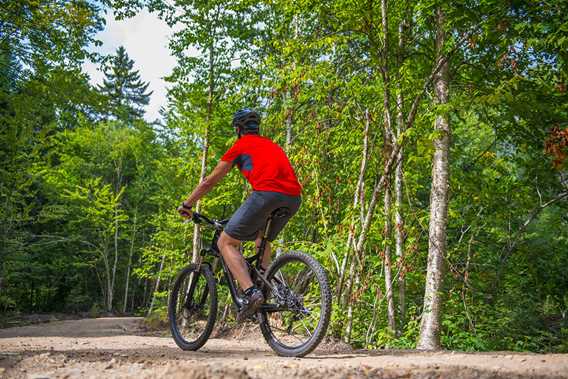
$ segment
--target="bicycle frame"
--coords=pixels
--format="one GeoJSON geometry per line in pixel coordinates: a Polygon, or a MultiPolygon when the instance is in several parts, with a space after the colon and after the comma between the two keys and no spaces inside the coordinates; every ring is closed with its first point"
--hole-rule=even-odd
{"type": "MultiPolygon", "coordinates": [[[[218,240],[223,230],[227,220],[217,221],[219,220],[212,220],[201,214],[193,212],[193,222],[198,223],[205,222],[214,228],[215,230],[210,246],[201,250],[197,265],[205,264],[209,265],[212,271],[214,267],[208,262],[203,262],[202,258],[208,255],[212,256],[221,263],[225,279],[227,283],[233,302],[240,311],[242,304],[242,300],[238,295],[238,290],[235,284],[234,278],[224,260],[217,245],[218,240]]],[[[261,242],[256,251],[256,254],[244,259],[251,269],[252,279],[260,278],[267,287],[272,289],[272,284],[260,273],[262,259],[266,248],[267,238],[271,226],[272,218],[279,215],[273,214],[268,219],[261,238],[261,242]]],[[[262,304],[261,310],[268,312],[282,311],[282,308],[272,304],[262,304]]],[[[190,303],[196,283],[191,277],[189,287],[186,298],[190,303]]],[[[203,293],[205,298],[200,300],[203,304],[206,299],[206,292],[203,293]]],[[[190,309],[192,304],[185,303],[186,308],[190,309]]]]}

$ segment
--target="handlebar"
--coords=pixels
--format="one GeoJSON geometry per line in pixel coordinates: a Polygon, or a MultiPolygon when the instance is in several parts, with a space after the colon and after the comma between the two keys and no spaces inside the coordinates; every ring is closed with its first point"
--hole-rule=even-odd
{"type": "Polygon", "coordinates": [[[214,221],[203,215],[199,213],[195,212],[193,212],[192,215],[192,221],[195,223],[200,223],[203,221],[211,225],[214,225],[214,221]]]}
{"type": "MultiPolygon", "coordinates": [[[[210,219],[202,214],[195,212],[194,211],[191,219],[194,223],[199,224],[203,222],[205,222],[210,225],[217,229],[222,230],[224,225],[228,220],[220,220],[210,219]]],[[[190,221],[189,219],[183,222],[185,222],[186,223],[190,221]]]]}

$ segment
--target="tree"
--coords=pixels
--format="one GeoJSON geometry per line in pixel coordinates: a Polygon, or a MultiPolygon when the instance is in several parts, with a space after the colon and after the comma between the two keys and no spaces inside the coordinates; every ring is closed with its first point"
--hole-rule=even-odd
{"type": "Polygon", "coordinates": [[[124,47],[120,46],[116,51],[116,55],[112,57],[104,69],[105,78],[103,80],[103,84],[98,87],[100,92],[108,97],[109,114],[118,120],[129,123],[137,119],[141,119],[145,113],[144,106],[148,105],[152,91],[146,92],[150,82],[143,83],[138,70],[134,70],[134,61],[130,59],[124,47]]]}
{"type": "Polygon", "coordinates": [[[37,287],[30,290],[30,296],[20,296],[23,292],[21,283],[32,283],[29,275],[39,272],[43,275],[48,275],[47,263],[34,260],[39,257],[34,249],[37,220],[37,215],[46,204],[38,193],[33,166],[45,158],[44,142],[47,136],[60,130],[71,127],[77,118],[85,116],[96,103],[86,77],[79,69],[83,60],[95,56],[86,51],[87,45],[95,42],[94,35],[103,27],[103,20],[99,12],[101,3],[97,1],[30,1],[19,1],[3,2],[0,17],[0,195],[2,200],[0,240],[0,302],[13,297],[21,301],[14,302],[22,309],[45,305],[45,301],[38,302],[34,294],[40,292],[37,287]],[[28,266],[25,261],[33,261],[28,266]]]}
{"type": "MultiPolygon", "coordinates": [[[[419,340],[417,347],[421,349],[434,350],[440,348],[441,310],[442,302],[443,267],[446,250],[449,185],[449,164],[450,132],[449,117],[447,112],[442,111],[436,118],[434,129],[437,133],[434,142],[435,149],[432,166],[432,185],[430,203],[430,217],[428,261],[425,293],[419,340]]],[[[449,65],[447,58],[444,54],[444,45],[446,41],[446,27],[444,11],[439,7],[436,12],[436,44],[437,62],[442,65],[439,71],[435,76],[434,85],[437,102],[442,106],[448,103],[449,65]]]]}

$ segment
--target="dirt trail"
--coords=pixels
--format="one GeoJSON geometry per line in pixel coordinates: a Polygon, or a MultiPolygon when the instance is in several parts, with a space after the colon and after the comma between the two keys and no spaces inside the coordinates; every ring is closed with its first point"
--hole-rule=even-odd
{"type": "Polygon", "coordinates": [[[184,352],[177,347],[170,337],[151,337],[140,335],[140,318],[101,318],[52,322],[47,324],[5,329],[0,329],[0,378],[200,378],[271,378],[470,378],[568,378],[568,354],[523,354],[506,352],[486,353],[469,353],[447,352],[427,353],[408,350],[351,351],[333,346],[324,346],[306,358],[300,359],[277,357],[259,337],[212,339],[198,352],[184,352]]]}

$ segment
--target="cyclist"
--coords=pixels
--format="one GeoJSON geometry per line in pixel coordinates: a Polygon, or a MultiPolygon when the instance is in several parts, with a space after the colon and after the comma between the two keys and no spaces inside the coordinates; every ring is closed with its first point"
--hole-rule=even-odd
{"type": "MultiPolygon", "coordinates": [[[[206,194],[236,165],[252,187],[252,193],[231,217],[218,241],[218,247],[227,265],[244,292],[242,307],[236,317],[239,322],[254,314],[264,301],[263,294],[252,282],[244,259],[239,248],[242,241],[256,241],[257,249],[260,244],[262,232],[268,218],[275,209],[285,207],[289,209],[287,215],[273,219],[267,240],[272,242],[301,205],[301,188],[294,171],[284,151],[277,144],[259,134],[260,116],[252,109],[241,109],[233,114],[232,126],[238,137],[236,142],[223,156],[209,176],[199,183],[184,202],[178,208],[178,212],[184,217],[191,217],[193,205],[206,194]]],[[[266,269],[271,259],[271,251],[270,242],[267,242],[261,268],[266,269]]]]}

